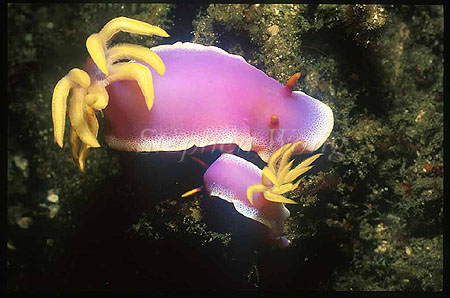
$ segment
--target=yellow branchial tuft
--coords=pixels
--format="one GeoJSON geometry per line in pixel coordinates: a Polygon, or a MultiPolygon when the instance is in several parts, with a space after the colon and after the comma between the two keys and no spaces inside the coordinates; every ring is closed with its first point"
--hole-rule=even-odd
{"type": "Polygon", "coordinates": [[[148,109],[152,109],[154,98],[154,91],[150,69],[136,62],[145,63],[154,69],[161,77],[165,72],[165,65],[159,56],[151,50],[141,46],[130,44],[120,44],[108,49],[107,43],[114,35],[121,31],[135,34],[148,35],[155,35],[163,37],[170,37],[163,29],[144,22],[124,17],[118,17],[107,23],[99,33],[92,34],[86,41],[86,47],[92,59],[96,65],[106,76],[104,80],[91,82],[89,75],[84,71],[76,68],[72,70],[58,82],[54,89],[52,101],[52,115],[54,131],[54,140],[61,148],[63,144],[67,101],[70,93],[70,100],[68,110],[69,118],[71,123],[70,136],[70,141],[72,148],[72,155],[82,172],[83,171],[85,158],[90,147],[100,147],[97,138],[99,125],[95,113],[96,109],[102,111],[108,104],[109,97],[105,87],[113,82],[123,80],[136,80],[144,95],[148,109]],[[122,59],[132,60],[128,62],[115,63],[122,59]]]}
{"type": "Polygon", "coordinates": [[[256,192],[263,192],[265,199],[275,202],[294,204],[298,203],[281,195],[285,193],[296,189],[299,185],[300,181],[293,183],[292,182],[301,175],[308,171],[313,166],[308,166],[323,154],[319,153],[306,159],[294,168],[291,169],[293,162],[291,159],[292,155],[303,141],[299,141],[295,143],[288,143],[273,153],[268,162],[268,165],[262,170],[262,184],[258,184],[252,185],[247,188],[247,198],[253,205],[253,194],[256,192]]]}

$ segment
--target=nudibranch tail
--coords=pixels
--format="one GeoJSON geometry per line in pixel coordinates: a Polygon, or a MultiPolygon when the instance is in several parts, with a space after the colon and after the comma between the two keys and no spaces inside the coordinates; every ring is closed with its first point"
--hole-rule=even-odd
{"type": "Polygon", "coordinates": [[[61,148],[63,145],[65,122],[67,108],[67,99],[70,93],[68,112],[71,124],[70,137],[70,142],[72,146],[72,155],[78,164],[81,171],[84,171],[84,161],[90,147],[100,147],[97,138],[99,124],[95,115],[96,110],[102,110],[108,106],[109,96],[105,88],[113,82],[121,80],[136,80],[144,96],[147,107],[150,111],[153,105],[154,93],[151,71],[145,66],[136,62],[142,62],[155,69],[158,74],[162,76],[165,72],[165,65],[159,56],[151,50],[141,46],[130,44],[120,44],[108,49],[107,43],[115,34],[121,31],[145,35],[157,35],[163,37],[170,36],[162,29],[144,22],[122,17],[118,17],[107,23],[100,32],[90,35],[86,41],[86,47],[95,65],[104,75],[100,79],[95,74],[92,79],[85,71],[76,68],[72,70],[58,82],[54,89],[52,101],[52,113],[54,132],[54,140],[61,148]],[[123,59],[132,60],[128,62],[115,63],[123,59]]]}
{"type": "Polygon", "coordinates": [[[182,199],[183,198],[194,195],[195,194],[202,191],[203,190],[203,186],[201,186],[196,188],[195,188],[186,192],[181,195],[182,199]]]}
{"type": "Polygon", "coordinates": [[[253,196],[255,192],[263,192],[264,198],[270,201],[275,202],[294,204],[299,204],[296,202],[281,195],[285,193],[294,190],[299,186],[300,180],[295,183],[292,183],[294,180],[313,167],[309,165],[322,155],[321,153],[317,154],[306,159],[293,169],[291,169],[293,162],[291,158],[295,151],[304,141],[299,141],[295,143],[288,143],[273,153],[268,162],[268,166],[264,167],[262,171],[261,184],[250,185],[247,189],[247,197],[250,203],[253,204],[253,196]]]}

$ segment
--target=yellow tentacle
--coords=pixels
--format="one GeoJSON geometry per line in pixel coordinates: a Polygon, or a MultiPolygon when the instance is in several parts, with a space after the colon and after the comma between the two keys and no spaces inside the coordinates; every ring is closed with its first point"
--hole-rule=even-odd
{"type": "Polygon", "coordinates": [[[301,175],[308,171],[313,167],[311,166],[307,167],[306,167],[295,170],[292,170],[286,175],[285,179],[285,183],[289,183],[291,182],[301,175]]]}
{"type": "Polygon", "coordinates": [[[285,177],[289,172],[291,168],[293,163],[294,163],[294,160],[291,160],[283,169],[279,169],[278,174],[278,179],[284,183],[285,183],[285,177]]]}
{"type": "Polygon", "coordinates": [[[105,52],[106,50],[106,46],[105,42],[101,37],[100,35],[95,33],[89,36],[86,41],[86,47],[89,54],[94,62],[97,66],[105,75],[109,74],[107,65],[105,52]]]}
{"type": "Polygon", "coordinates": [[[84,109],[84,118],[86,123],[87,123],[89,130],[94,137],[97,138],[98,134],[99,126],[98,121],[96,117],[94,109],[88,106],[85,106],[84,109]]]}
{"type": "Polygon", "coordinates": [[[72,156],[75,161],[78,160],[80,148],[81,148],[81,141],[73,128],[74,127],[71,127],[69,133],[69,139],[71,146],[71,150],[72,156]]]}
{"type": "Polygon", "coordinates": [[[84,71],[80,69],[76,68],[74,68],[67,74],[68,78],[73,82],[79,85],[84,88],[86,88],[91,84],[89,75],[84,71]]]}
{"type": "Polygon", "coordinates": [[[293,155],[298,146],[303,143],[303,141],[299,141],[295,143],[287,149],[282,157],[280,162],[279,169],[284,169],[288,163],[289,160],[293,155]]]}
{"type": "Polygon", "coordinates": [[[83,171],[85,158],[90,147],[101,147],[97,140],[98,130],[98,123],[94,110],[102,110],[108,106],[109,97],[105,88],[109,83],[120,80],[136,80],[143,93],[148,109],[152,109],[154,94],[151,71],[147,67],[135,62],[113,64],[122,59],[128,59],[142,62],[153,68],[160,75],[165,74],[165,67],[160,57],[149,49],[140,46],[129,44],[120,44],[108,50],[107,42],[119,31],[145,35],[157,35],[163,37],[170,37],[163,29],[143,22],[123,17],[119,17],[108,22],[100,32],[90,35],[86,41],[86,47],[92,59],[96,65],[106,76],[104,80],[91,82],[91,78],[85,71],[75,68],[57,83],[54,89],[52,101],[52,112],[54,131],[54,140],[61,148],[63,145],[65,122],[67,108],[71,123],[70,136],[70,142],[72,146],[72,155],[78,164],[81,171],[83,171]],[[67,107],[67,101],[71,89],[72,93],[67,107]]]}
{"type": "Polygon", "coordinates": [[[314,155],[306,159],[289,172],[283,180],[287,183],[291,182],[301,175],[307,171],[312,168],[312,166],[308,166],[323,154],[320,153],[315,155],[314,155]]]}
{"type": "Polygon", "coordinates": [[[101,110],[105,108],[108,104],[109,100],[109,96],[105,88],[97,81],[91,85],[87,90],[87,94],[85,98],[85,102],[88,106],[92,106],[95,110],[101,110]]]}
{"type": "Polygon", "coordinates": [[[269,190],[268,191],[264,191],[264,197],[268,200],[274,202],[286,203],[291,204],[298,204],[298,203],[290,199],[288,199],[281,195],[273,193],[269,190]]]}
{"type": "Polygon", "coordinates": [[[110,83],[115,81],[124,80],[136,80],[144,96],[148,110],[151,110],[154,100],[154,91],[153,87],[151,71],[145,66],[138,63],[117,63],[111,67],[111,74],[108,79],[110,83]]]}
{"type": "Polygon", "coordinates": [[[87,144],[83,143],[82,142],[81,146],[78,159],[76,161],[78,164],[79,170],[82,172],[84,172],[85,164],[85,160],[90,147],[87,144]]]}
{"type": "Polygon", "coordinates": [[[289,143],[278,149],[269,159],[268,166],[264,167],[262,171],[262,184],[251,185],[247,189],[247,196],[252,205],[252,197],[254,192],[263,192],[264,196],[267,200],[275,202],[296,204],[298,203],[281,195],[285,193],[294,190],[299,186],[301,179],[294,183],[291,182],[313,167],[308,165],[316,160],[321,154],[317,154],[305,160],[293,169],[291,169],[294,160],[289,161],[295,151],[304,141],[299,141],[295,143],[289,143]]]}
{"type": "Polygon", "coordinates": [[[54,132],[54,141],[62,148],[63,144],[65,125],[66,114],[67,104],[67,98],[72,84],[69,78],[63,77],[56,85],[53,92],[52,103],[52,116],[54,132]]]}
{"type": "Polygon", "coordinates": [[[92,147],[101,147],[96,138],[91,132],[88,125],[85,120],[84,115],[84,97],[86,93],[85,89],[79,88],[74,88],[72,96],[69,103],[69,118],[71,122],[71,125],[74,129],[76,133],[82,141],[92,147]]]}
{"type": "Polygon", "coordinates": [[[287,192],[294,190],[298,187],[300,181],[294,184],[290,183],[281,185],[277,187],[273,187],[270,191],[276,194],[280,194],[281,195],[287,192]]]}
{"type": "Polygon", "coordinates": [[[129,44],[120,44],[112,47],[108,50],[108,54],[107,63],[112,64],[117,61],[123,59],[136,60],[144,63],[148,65],[156,71],[160,76],[164,75],[165,71],[165,66],[163,62],[159,56],[154,52],[148,48],[137,45],[129,44]]]}
{"type": "Polygon", "coordinates": [[[258,184],[253,184],[255,185],[251,185],[247,188],[246,195],[247,193],[247,197],[251,204],[253,205],[253,194],[256,192],[263,192],[269,189],[270,188],[264,185],[258,184]]]}
{"type": "MultiPolygon", "coordinates": [[[[75,139],[73,144],[73,148],[77,148],[74,155],[74,149],[72,151],[73,157],[75,161],[76,161],[81,172],[83,172],[85,167],[85,160],[90,147],[89,145],[81,141],[81,139],[77,136],[74,130],[75,139]]],[[[91,133],[97,138],[99,126],[95,114],[94,110],[89,106],[85,106],[84,111],[84,119],[91,133]]]]}
{"type": "Polygon", "coordinates": [[[264,167],[263,171],[262,172],[262,181],[264,185],[269,186],[270,186],[270,182],[275,185],[278,186],[279,184],[276,177],[275,173],[268,167],[264,167]]]}
{"type": "Polygon", "coordinates": [[[269,159],[268,163],[268,167],[271,168],[275,173],[277,166],[278,161],[279,163],[280,156],[282,156],[285,152],[285,151],[291,147],[292,143],[288,143],[277,150],[273,153],[269,159]]]}
{"type": "Polygon", "coordinates": [[[106,43],[117,33],[121,31],[135,34],[146,35],[155,35],[163,37],[169,37],[169,35],[162,29],[156,26],[151,25],[147,23],[129,18],[125,17],[117,17],[108,22],[102,29],[99,34],[106,43]]]}

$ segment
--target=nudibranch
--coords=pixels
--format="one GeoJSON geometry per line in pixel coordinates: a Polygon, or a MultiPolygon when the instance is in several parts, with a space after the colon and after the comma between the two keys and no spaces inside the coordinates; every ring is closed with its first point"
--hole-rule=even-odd
{"type": "Polygon", "coordinates": [[[297,149],[309,152],[318,149],[330,134],[333,124],[333,113],[327,105],[299,91],[292,91],[292,87],[298,77],[297,75],[285,87],[247,62],[240,56],[230,54],[219,48],[186,42],[180,42],[170,45],[163,45],[151,48],[162,60],[166,68],[164,76],[153,76],[155,100],[151,111],[145,108],[145,99],[135,81],[123,81],[112,83],[107,89],[111,100],[104,111],[107,124],[104,134],[105,139],[110,147],[120,150],[137,151],[178,151],[188,149],[194,146],[199,147],[221,144],[234,144],[246,151],[254,150],[266,163],[273,152],[285,144],[301,140],[305,142],[297,149]]]}
{"type": "Polygon", "coordinates": [[[295,73],[284,86],[255,67],[247,63],[243,57],[231,54],[217,47],[184,42],[150,48],[125,43],[109,47],[108,42],[119,31],[145,35],[170,36],[163,30],[147,23],[119,16],[107,23],[99,33],[92,34],[85,43],[90,56],[83,70],[75,68],[59,81],[54,89],[52,104],[54,139],[59,146],[63,147],[67,99],[70,94],[68,113],[71,124],[70,135],[73,156],[82,172],[89,147],[100,147],[97,138],[99,127],[94,111],[100,110],[105,118],[104,138],[110,147],[118,150],[145,152],[180,151],[195,147],[209,147],[217,145],[237,146],[246,151],[255,151],[268,166],[261,171],[258,167],[236,156],[224,154],[214,162],[204,175],[205,188],[209,194],[230,201],[240,213],[269,227],[273,239],[280,239],[284,221],[290,215],[283,203],[296,203],[282,195],[297,188],[299,182],[293,183],[296,178],[308,170],[318,155],[309,158],[292,170],[291,156],[297,153],[315,151],[322,145],[331,133],[334,121],[331,109],[324,103],[300,91],[292,91],[301,74],[295,73]]]}
{"type": "Polygon", "coordinates": [[[234,144],[246,151],[255,150],[263,161],[267,162],[272,153],[286,143],[303,140],[302,146],[297,149],[310,152],[320,147],[330,134],[333,126],[333,113],[327,105],[299,91],[292,90],[299,75],[295,75],[284,86],[247,62],[240,56],[230,54],[219,48],[186,42],[157,46],[150,49],[135,45],[121,44],[108,48],[107,42],[119,31],[149,35],[169,36],[164,30],[146,23],[122,17],[110,21],[98,34],[91,35],[87,40],[86,45],[92,59],[87,62],[86,71],[74,69],[56,85],[53,97],[53,117],[55,141],[62,147],[64,130],[67,96],[72,88],[68,111],[72,126],[70,134],[73,155],[82,171],[87,148],[100,146],[97,140],[98,126],[94,111],[102,109],[106,120],[104,137],[108,145],[115,149],[127,151],[178,151],[188,149],[194,146],[201,147],[219,144],[234,144]]]}
{"type": "Polygon", "coordinates": [[[292,169],[293,160],[290,160],[295,150],[304,142],[300,141],[293,144],[289,143],[277,150],[270,158],[267,166],[262,171],[255,165],[242,158],[224,152],[207,170],[204,175],[204,187],[209,195],[221,198],[233,204],[236,210],[244,216],[259,222],[269,228],[269,237],[281,246],[288,246],[287,239],[282,237],[284,223],[290,213],[283,203],[296,204],[298,203],[285,197],[282,194],[296,189],[301,180],[291,183],[311,168],[310,164],[316,160],[321,154],[311,156],[292,169]]]}
{"type": "Polygon", "coordinates": [[[67,100],[70,91],[72,91],[69,103],[69,118],[71,123],[70,136],[70,142],[72,146],[72,153],[74,160],[78,163],[80,170],[84,171],[84,161],[90,147],[100,147],[97,137],[99,126],[95,114],[95,110],[102,110],[108,106],[109,96],[105,87],[116,81],[133,80],[140,86],[148,111],[152,108],[154,97],[152,74],[147,67],[152,67],[161,77],[165,71],[165,67],[159,56],[147,48],[141,46],[125,43],[108,48],[107,44],[112,37],[120,31],[145,35],[155,35],[163,37],[170,37],[163,29],[140,21],[124,17],[118,17],[107,23],[100,32],[90,35],[86,42],[87,49],[95,66],[96,72],[90,74],[77,68],[73,69],[57,83],[54,89],[52,101],[52,114],[54,133],[54,140],[61,148],[63,145],[67,100]],[[125,63],[120,60],[132,60],[125,63]],[[143,64],[138,63],[132,59],[139,61],[143,64]]]}

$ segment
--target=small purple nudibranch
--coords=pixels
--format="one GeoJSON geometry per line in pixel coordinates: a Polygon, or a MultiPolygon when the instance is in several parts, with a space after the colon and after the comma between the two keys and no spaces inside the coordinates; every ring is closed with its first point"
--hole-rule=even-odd
{"type": "Polygon", "coordinates": [[[263,192],[258,192],[253,198],[253,205],[247,198],[247,190],[249,186],[261,183],[262,177],[262,171],[255,165],[240,157],[230,154],[224,153],[208,168],[203,177],[206,192],[211,196],[215,196],[232,203],[237,211],[246,217],[259,222],[269,228],[269,238],[278,239],[281,237],[285,220],[289,217],[290,213],[283,203],[270,201],[264,198],[263,192]]]}

